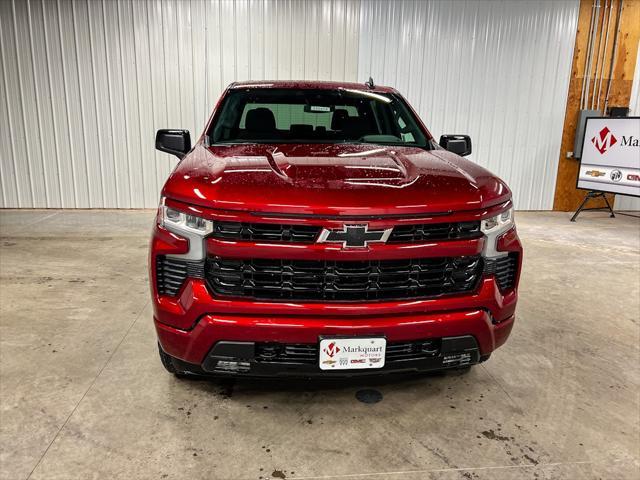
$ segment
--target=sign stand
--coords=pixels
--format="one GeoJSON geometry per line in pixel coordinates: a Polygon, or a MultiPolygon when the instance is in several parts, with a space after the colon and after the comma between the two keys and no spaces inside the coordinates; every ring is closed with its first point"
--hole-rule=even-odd
{"type": "Polygon", "coordinates": [[[595,191],[591,190],[592,191],[588,191],[584,199],[579,207],[572,217],[570,221],[575,222],[578,216],[582,211],[597,210],[604,210],[608,209],[610,213],[610,218],[615,218],[614,212],[606,197],[604,192],[595,191]],[[606,203],[607,207],[584,208],[588,201],[596,198],[604,198],[606,203]]]}
{"type": "MultiPolygon", "coordinates": [[[[570,222],[575,222],[581,212],[587,210],[609,211],[611,219],[617,216],[604,193],[640,197],[640,116],[634,117],[591,117],[587,115],[585,121],[582,149],[576,182],[576,188],[588,191],[584,199],[572,217],[570,222]],[[585,208],[590,199],[603,199],[607,207],[597,208],[585,208]]],[[[616,212],[621,215],[629,215],[621,212],[616,212]]]]}

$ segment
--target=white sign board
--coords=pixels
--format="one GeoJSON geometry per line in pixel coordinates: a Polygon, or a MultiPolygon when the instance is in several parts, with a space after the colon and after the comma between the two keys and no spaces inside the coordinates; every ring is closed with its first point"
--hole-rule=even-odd
{"type": "Polygon", "coordinates": [[[588,118],[586,123],[583,147],[577,184],[577,188],[634,196],[640,196],[640,117],[622,117],[620,118],[588,118]]]}

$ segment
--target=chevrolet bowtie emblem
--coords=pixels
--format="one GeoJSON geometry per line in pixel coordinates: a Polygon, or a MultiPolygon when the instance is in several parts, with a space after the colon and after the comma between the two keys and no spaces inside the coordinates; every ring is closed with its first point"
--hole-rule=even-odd
{"type": "Polygon", "coordinates": [[[319,243],[342,243],[343,248],[366,248],[369,243],[382,243],[386,242],[392,232],[392,228],[381,230],[368,230],[368,225],[364,224],[360,225],[344,225],[342,230],[335,230],[323,229],[318,240],[319,243]]]}

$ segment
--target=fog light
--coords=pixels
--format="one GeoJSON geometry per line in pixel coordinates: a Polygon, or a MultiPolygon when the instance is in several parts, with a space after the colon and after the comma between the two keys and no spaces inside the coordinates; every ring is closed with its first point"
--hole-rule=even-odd
{"type": "Polygon", "coordinates": [[[225,360],[219,360],[216,365],[215,369],[227,372],[248,372],[250,369],[250,363],[248,362],[237,361],[225,360]]]}

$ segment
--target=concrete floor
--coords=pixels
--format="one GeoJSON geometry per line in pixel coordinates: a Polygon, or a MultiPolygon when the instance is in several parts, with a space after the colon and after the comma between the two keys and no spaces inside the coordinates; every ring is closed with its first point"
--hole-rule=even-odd
{"type": "Polygon", "coordinates": [[[179,380],[163,371],[157,355],[147,284],[146,261],[148,236],[154,211],[0,211],[0,477],[4,479],[84,479],[95,478],[152,479],[356,479],[361,480],[577,478],[640,478],[640,221],[627,217],[612,219],[601,213],[584,213],[576,224],[569,223],[569,213],[518,213],[517,221],[526,252],[517,322],[509,342],[488,361],[465,375],[426,376],[343,382],[227,382],[179,380]],[[385,396],[379,404],[364,404],[355,399],[356,390],[372,386],[385,396]]]}

